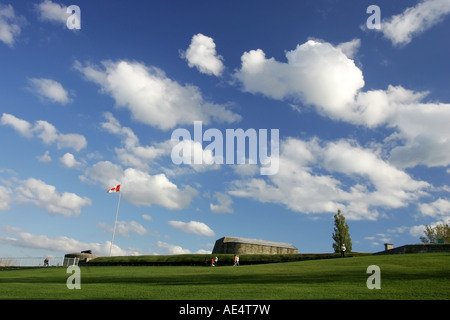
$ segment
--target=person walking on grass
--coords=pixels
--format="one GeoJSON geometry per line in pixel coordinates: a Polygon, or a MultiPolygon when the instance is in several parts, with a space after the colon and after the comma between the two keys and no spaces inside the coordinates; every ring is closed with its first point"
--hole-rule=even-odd
{"type": "Polygon", "coordinates": [[[346,249],[345,244],[342,244],[341,247],[340,252],[341,250],[341,257],[345,257],[345,253],[346,249]]]}

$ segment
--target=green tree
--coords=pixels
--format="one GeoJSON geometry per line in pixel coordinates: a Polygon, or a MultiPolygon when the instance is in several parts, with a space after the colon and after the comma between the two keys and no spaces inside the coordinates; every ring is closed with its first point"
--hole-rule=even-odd
{"type": "Polygon", "coordinates": [[[352,252],[352,245],[351,238],[349,232],[349,227],[345,220],[344,216],[339,209],[338,213],[334,215],[334,233],[331,235],[334,241],[333,246],[334,252],[336,253],[340,252],[341,245],[344,244],[346,248],[346,252],[352,252]]]}
{"type": "Polygon", "coordinates": [[[442,239],[446,243],[450,243],[450,225],[448,224],[441,223],[433,227],[428,225],[425,228],[424,232],[424,236],[421,236],[420,239],[423,243],[437,243],[438,239],[442,239]]]}

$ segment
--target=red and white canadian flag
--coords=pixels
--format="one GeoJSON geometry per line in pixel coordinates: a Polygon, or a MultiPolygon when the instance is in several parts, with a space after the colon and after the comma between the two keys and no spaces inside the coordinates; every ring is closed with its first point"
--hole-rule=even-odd
{"type": "Polygon", "coordinates": [[[120,185],[121,184],[117,185],[108,190],[107,193],[120,192],[120,185]]]}

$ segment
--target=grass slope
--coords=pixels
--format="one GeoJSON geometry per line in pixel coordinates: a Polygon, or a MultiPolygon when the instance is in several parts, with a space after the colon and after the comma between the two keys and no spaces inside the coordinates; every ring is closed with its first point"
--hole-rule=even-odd
{"type": "Polygon", "coordinates": [[[81,266],[81,289],[68,289],[66,283],[70,275],[65,267],[22,269],[3,269],[0,273],[0,299],[51,300],[103,299],[124,300],[306,300],[310,299],[383,300],[448,300],[450,296],[450,253],[429,253],[425,254],[381,255],[362,256],[340,259],[326,259],[252,265],[208,267],[200,266],[81,266]],[[377,265],[381,272],[381,289],[368,289],[366,282],[369,276],[366,269],[371,265],[377,265]]]}

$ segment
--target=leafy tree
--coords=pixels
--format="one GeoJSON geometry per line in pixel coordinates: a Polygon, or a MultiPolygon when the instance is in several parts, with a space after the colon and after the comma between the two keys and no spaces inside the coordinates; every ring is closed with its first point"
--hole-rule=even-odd
{"type": "Polygon", "coordinates": [[[442,239],[446,243],[450,243],[450,225],[448,224],[441,223],[433,227],[428,225],[425,228],[424,232],[424,236],[421,236],[420,239],[423,243],[437,243],[438,239],[442,239]]]}
{"type": "Polygon", "coordinates": [[[342,244],[344,244],[346,248],[346,252],[351,252],[352,248],[352,244],[351,239],[349,232],[349,227],[345,220],[344,216],[339,209],[338,213],[334,215],[334,232],[332,235],[333,241],[334,239],[333,248],[335,253],[339,253],[342,244]]]}

